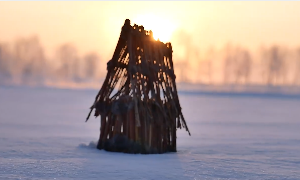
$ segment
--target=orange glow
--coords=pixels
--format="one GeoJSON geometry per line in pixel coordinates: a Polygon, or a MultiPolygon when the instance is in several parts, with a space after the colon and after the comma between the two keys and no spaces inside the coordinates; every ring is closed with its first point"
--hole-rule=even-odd
{"type": "Polygon", "coordinates": [[[173,32],[176,30],[177,26],[176,24],[169,19],[165,17],[161,16],[160,17],[154,14],[149,13],[147,14],[142,14],[132,19],[132,23],[134,23],[138,25],[143,25],[146,31],[147,30],[152,30],[153,32],[153,36],[155,40],[159,40],[158,39],[163,42],[169,42],[173,32]]]}
{"type": "MultiPolygon", "coordinates": [[[[201,67],[205,72],[212,68],[212,78],[221,83],[223,76],[223,69],[225,49],[229,43],[233,46],[240,46],[249,50],[255,54],[253,60],[257,64],[253,69],[259,67],[262,60],[260,54],[260,46],[267,47],[278,45],[291,48],[300,48],[299,36],[300,28],[300,2],[265,2],[261,1],[253,2],[225,2],[208,1],[188,2],[184,1],[176,2],[159,1],[150,3],[145,1],[125,2],[75,1],[71,2],[63,1],[52,2],[48,1],[30,2],[0,2],[1,22],[0,44],[8,44],[7,47],[13,49],[13,44],[20,38],[27,38],[36,35],[44,49],[50,63],[59,66],[59,62],[55,57],[56,49],[65,43],[74,45],[80,58],[91,52],[96,52],[100,58],[99,72],[106,72],[106,63],[112,56],[116,47],[123,23],[125,19],[130,19],[132,24],[143,25],[146,30],[152,30],[154,38],[164,42],[172,42],[173,56],[176,71],[182,70],[193,82],[197,82],[200,77],[199,72],[201,67]],[[210,48],[215,50],[215,55],[206,55],[210,48]],[[212,65],[207,63],[208,59],[212,61],[212,65]]],[[[262,79],[258,73],[254,73],[253,77],[258,80],[262,79]]]]}

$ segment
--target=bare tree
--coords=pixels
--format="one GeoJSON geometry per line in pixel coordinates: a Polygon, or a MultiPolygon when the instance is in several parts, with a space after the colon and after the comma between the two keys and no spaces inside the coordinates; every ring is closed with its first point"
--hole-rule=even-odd
{"type": "Polygon", "coordinates": [[[0,44],[0,84],[1,82],[5,82],[7,81],[11,78],[12,74],[11,75],[9,60],[10,60],[9,57],[9,53],[7,49],[4,44],[0,44]]]}
{"type": "Polygon", "coordinates": [[[215,50],[212,48],[210,48],[206,53],[204,59],[199,61],[199,76],[202,82],[206,80],[208,83],[212,83],[213,68],[212,65],[215,53],[215,50]]]}
{"type": "Polygon", "coordinates": [[[8,73],[7,70],[8,72],[8,67],[7,62],[4,56],[5,56],[4,54],[6,53],[2,44],[0,44],[0,73],[3,77],[4,76],[8,73]]]}
{"type": "Polygon", "coordinates": [[[58,76],[66,80],[78,80],[79,76],[79,59],[76,47],[71,44],[63,44],[57,49],[56,53],[56,57],[57,59],[61,64],[60,68],[58,70],[58,76]]]}
{"type": "Polygon", "coordinates": [[[43,48],[39,41],[38,37],[36,36],[31,36],[33,37],[19,39],[15,42],[13,52],[14,57],[15,55],[14,62],[14,68],[18,69],[21,76],[22,82],[26,83],[34,81],[34,83],[42,82],[44,77],[44,68],[46,68],[45,63],[45,57],[43,48]]]}
{"type": "Polygon", "coordinates": [[[232,77],[234,70],[234,64],[236,60],[234,59],[236,58],[235,56],[233,47],[229,44],[227,44],[224,49],[223,69],[223,82],[224,84],[228,84],[231,83],[232,79],[232,77]]]}
{"type": "Polygon", "coordinates": [[[176,73],[175,73],[178,78],[179,76],[178,81],[183,82],[188,82],[188,69],[187,71],[189,64],[187,62],[179,61],[175,61],[174,64],[174,71],[176,71],[176,73]]]}
{"type": "Polygon", "coordinates": [[[244,82],[245,84],[249,83],[249,77],[251,72],[252,60],[251,56],[248,50],[244,49],[237,48],[235,54],[235,82],[238,83],[244,82]]]}
{"type": "Polygon", "coordinates": [[[272,85],[280,83],[280,79],[283,84],[285,81],[285,64],[284,59],[285,61],[285,54],[286,56],[284,49],[278,46],[274,46],[269,49],[268,48],[265,54],[265,58],[267,71],[267,84],[272,84],[272,85]]]}
{"type": "Polygon", "coordinates": [[[295,85],[299,85],[300,83],[300,49],[299,47],[296,51],[296,58],[295,69],[295,73],[293,81],[294,86],[295,85]]]}
{"type": "Polygon", "coordinates": [[[91,53],[90,53],[84,56],[83,61],[84,59],[85,68],[85,72],[84,70],[85,76],[85,78],[90,79],[97,79],[98,73],[98,68],[99,70],[98,66],[100,63],[100,59],[98,55],[99,54],[97,54],[93,52],[91,53]]]}

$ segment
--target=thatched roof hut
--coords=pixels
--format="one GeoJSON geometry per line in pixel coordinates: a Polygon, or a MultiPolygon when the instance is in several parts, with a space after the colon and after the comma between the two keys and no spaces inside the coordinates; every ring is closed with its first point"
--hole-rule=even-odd
{"type": "Polygon", "coordinates": [[[154,40],[153,36],[151,31],[145,31],[143,26],[134,25],[130,26],[130,20],[126,19],[124,24],[114,53],[112,58],[107,64],[107,75],[102,87],[96,97],[86,121],[89,119],[91,112],[95,109],[95,117],[101,116],[101,121],[100,136],[97,148],[112,151],[132,153],[153,153],[176,152],[176,132],[177,128],[185,128],[190,133],[182,113],[177,93],[172,57],[172,48],[171,43],[165,43],[154,40]]]}

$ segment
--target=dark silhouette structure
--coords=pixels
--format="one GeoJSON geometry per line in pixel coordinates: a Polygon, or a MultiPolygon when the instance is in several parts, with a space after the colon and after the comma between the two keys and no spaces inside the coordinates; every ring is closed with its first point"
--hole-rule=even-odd
{"type": "Polygon", "coordinates": [[[100,135],[97,148],[110,151],[130,153],[153,153],[176,152],[176,132],[177,128],[184,128],[189,131],[182,113],[177,93],[176,85],[175,81],[176,77],[173,70],[172,51],[171,43],[164,43],[153,39],[152,31],[145,31],[143,26],[134,25],[130,26],[130,20],[126,19],[124,24],[115,50],[112,58],[107,64],[107,75],[102,87],[96,97],[86,121],[90,118],[91,112],[95,109],[95,117],[101,116],[101,120],[100,135]]]}

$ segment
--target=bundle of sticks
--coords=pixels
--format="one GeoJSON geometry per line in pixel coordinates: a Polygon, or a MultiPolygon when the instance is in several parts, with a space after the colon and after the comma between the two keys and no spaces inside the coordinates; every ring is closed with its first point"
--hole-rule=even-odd
{"type": "Polygon", "coordinates": [[[182,113],[178,97],[175,80],[176,78],[174,71],[172,59],[172,48],[171,43],[165,43],[154,40],[152,31],[146,31],[143,26],[134,25],[130,26],[130,20],[126,19],[124,24],[115,50],[112,58],[107,64],[107,75],[99,92],[97,95],[86,120],[87,121],[95,108],[95,117],[101,116],[101,120],[100,135],[97,148],[111,151],[131,153],[153,153],[176,152],[176,132],[177,128],[184,128],[190,133],[182,113]]]}

